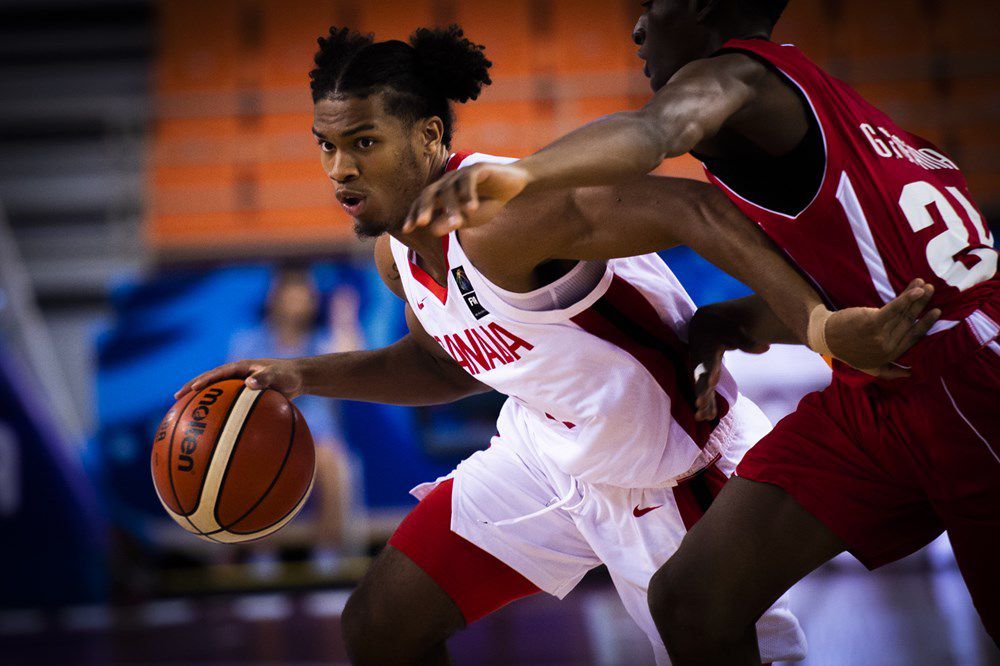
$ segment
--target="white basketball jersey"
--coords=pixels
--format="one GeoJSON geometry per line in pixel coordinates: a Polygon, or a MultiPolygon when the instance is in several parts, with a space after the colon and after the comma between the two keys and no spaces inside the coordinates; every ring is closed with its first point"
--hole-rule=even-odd
{"type": "MultiPolygon", "coordinates": [[[[695,422],[693,371],[686,346],[686,326],[696,307],[665,263],[655,254],[609,260],[597,285],[581,299],[563,309],[532,311],[515,308],[499,295],[505,293],[487,280],[465,256],[457,231],[442,239],[448,267],[446,288],[436,282],[418,265],[413,251],[393,238],[390,244],[408,302],[425,330],[473,377],[510,398],[503,411],[516,410],[529,424],[539,451],[565,473],[585,481],[632,488],[668,486],[706,466],[726,448],[734,419],[727,412],[738,396],[736,383],[725,368],[716,391],[721,421],[695,422]]],[[[481,161],[509,162],[505,157],[457,153],[449,161],[449,170],[481,161]]]]}

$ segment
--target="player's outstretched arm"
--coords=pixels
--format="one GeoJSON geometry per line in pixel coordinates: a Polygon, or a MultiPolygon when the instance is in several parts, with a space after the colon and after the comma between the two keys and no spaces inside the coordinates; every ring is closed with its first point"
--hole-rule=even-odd
{"type": "MultiPolygon", "coordinates": [[[[486,391],[490,388],[475,380],[442,352],[438,353],[420,338],[428,335],[418,327],[396,343],[376,350],[346,352],[293,359],[256,359],[227,364],[202,374],[190,381],[176,393],[177,398],[190,390],[198,390],[223,379],[245,379],[247,386],[254,389],[272,388],[292,398],[303,393],[333,398],[411,406],[441,404],[486,391]]],[[[408,313],[408,320],[414,321],[415,317],[408,313]]],[[[429,342],[441,350],[435,341],[429,342]]]]}
{"type": "MultiPolygon", "coordinates": [[[[407,304],[406,315],[409,333],[394,344],[375,350],[343,352],[297,359],[263,359],[242,361],[221,366],[196,377],[179,390],[175,397],[223,379],[245,379],[248,387],[256,389],[273,388],[292,398],[303,393],[333,398],[411,406],[441,404],[488,391],[489,387],[474,379],[453,360],[423,328],[418,319],[407,304]]],[[[405,301],[405,294],[389,248],[388,237],[381,237],[375,244],[375,264],[385,284],[392,292],[405,301]]]]}
{"type": "Polygon", "coordinates": [[[756,98],[759,84],[768,71],[762,64],[738,53],[693,62],[683,68],[641,109],[611,114],[571,132],[533,155],[508,165],[482,163],[451,172],[427,187],[413,205],[404,230],[430,225],[439,236],[460,227],[481,225],[496,215],[501,206],[522,192],[537,192],[555,188],[609,184],[649,173],[665,159],[685,154],[710,137],[756,98]]]}
{"type": "MultiPolygon", "coordinates": [[[[924,309],[932,293],[930,286],[918,282],[885,308],[851,308],[831,313],[816,292],[790,264],[777,247],[745,217],[719,190],[705,183],[685,179],[644,176],[622,184],[526,195],[512,202],[490,226],[463,232],[463,240],[482,238],[491,246],[490,253],[500,265],[518,265],[528,271],[550,259],[598,259],[646,254],[682,244],[691,247],[703,257],[755,290],[794,340],[860,368],[875,368],[893,360],[920,338],[909,335],[893,336],[910,330],[916,316],[907,318],[912,307],[924,309]]],[[[932,310],[920,321],[929,328],[939,313],[932,310]]]]}

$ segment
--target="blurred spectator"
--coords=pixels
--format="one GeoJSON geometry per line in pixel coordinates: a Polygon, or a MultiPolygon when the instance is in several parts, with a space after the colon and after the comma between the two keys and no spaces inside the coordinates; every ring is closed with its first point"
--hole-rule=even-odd
{"type": "MultiPolygon", "coordinates": [[[[229,348],[229,360],[256,358],[289,358],[355,350],[364,346],[358,319],[359,297],[352,287],[339,287],[330,296],[326,326],[321,321],[321,296],[311,275],[306,269],[284,268],[276,274],[267,299],[265,315],[261,325],[235,333],[229,348]]],[[[351,463],[341,430],[339,405],[330,399],[305,395],[294,401],[306,419],[316,445],[316,475],[312,495],[298,522],[310,523],[314,566],[327,572],[336,567],[338,558],[346,544],[345,524],[351,511],[352,483],[351,463]]],[[[256,549],[253,558],[260,574],[269,574],[275,562],[274,552],[265,545],[256,549]]],[[[289,531],[289,537],[301,532],[289,531]]]]}

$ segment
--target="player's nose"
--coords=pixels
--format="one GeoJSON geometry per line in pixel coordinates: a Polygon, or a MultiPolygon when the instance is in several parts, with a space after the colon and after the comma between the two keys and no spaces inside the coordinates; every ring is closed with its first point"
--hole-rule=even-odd
{"type": "Polygon", "coordinates": [[[633,29],[632,36],[633,41],[636,45],[640,46],[644,43],[646,36],[646,32],[644,26],[643,28],[640,21],[633,29]]]}
{"type": "Polygon", "coordinates": [[[341,184],[352,182],[360,176],[357,163],[342,151],[339,151],[334,157],[330,166],[328,173],[329,178],[334,181],[341,184]]]}

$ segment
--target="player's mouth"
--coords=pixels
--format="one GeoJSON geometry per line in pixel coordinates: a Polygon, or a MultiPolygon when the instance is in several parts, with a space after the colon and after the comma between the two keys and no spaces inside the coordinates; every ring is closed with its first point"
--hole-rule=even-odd
{"type": "Polygon", "coordinates": [[[643,72],[645,76],[647,79],[651,78],[651,73],[649,67],[648,62],[644,62],[643,68],[643,72]]]}
{"type": "Polygon", "coordinates": [[[348,215],[354,218],[360,217],[366,207],[367,196],[360,192],[343,189],[336,190],[336,198],[348,215]]]}

